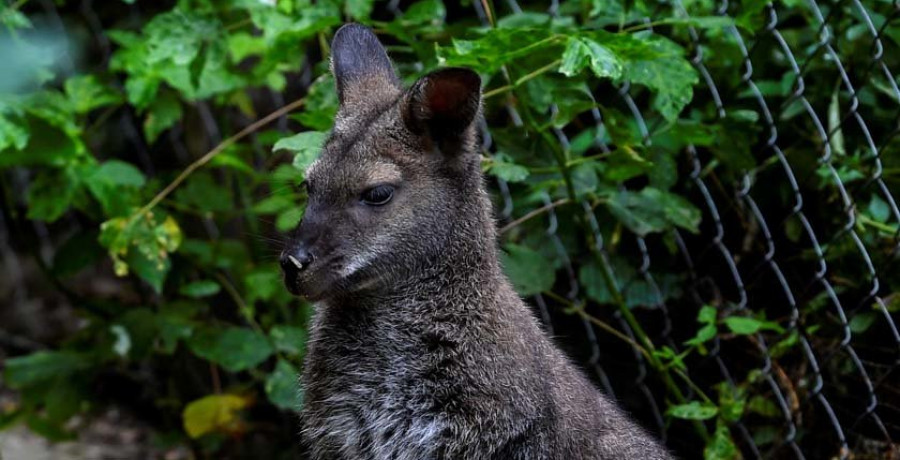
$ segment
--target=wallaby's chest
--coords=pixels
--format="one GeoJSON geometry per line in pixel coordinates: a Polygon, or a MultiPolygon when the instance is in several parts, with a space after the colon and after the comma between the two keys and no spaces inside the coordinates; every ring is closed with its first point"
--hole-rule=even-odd
{"type": "Polygon", "coordinates": [[[439,438],[448,425],[442,417],[433,411],[432,391],[422,378],[425,357],[415,351],[411,338],[391,336],[399,333],[371,327],[358,330],[324,327],[313,328],[303,377],[306,401],[303,411],[303,433],[315,458],[434,459],[439,438]]]}

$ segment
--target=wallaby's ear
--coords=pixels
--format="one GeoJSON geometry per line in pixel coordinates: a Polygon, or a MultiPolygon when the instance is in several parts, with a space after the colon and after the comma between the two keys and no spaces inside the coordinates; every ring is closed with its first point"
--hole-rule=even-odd
{"type": "Polygon", "coordinates": [[[404,121],[413,132],[431,135],[437,142],[451,141],[463,134],[472,124],[479,112],[481,101],[481,80],[477,73],[465,68],[444,68],[431,73],[421,78],[408,90],[403,109],[404,121]]]}
{"type": "Polygon", "coordinates": [[[395,94],[399,89],[399,83],[387,53],[373,32],[367,27],[357,24],[346,24],[337,31],[332,42],[331,57],[331,64],[341,105],[353,105],[379,96],[388,92],[395,94]]]}

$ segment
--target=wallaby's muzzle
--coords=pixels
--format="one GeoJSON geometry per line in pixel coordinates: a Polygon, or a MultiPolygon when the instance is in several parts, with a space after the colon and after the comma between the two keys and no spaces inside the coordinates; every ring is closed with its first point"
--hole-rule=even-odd
{"type": "Polygon", "coordinates": [[[284,281],[287,288],[292,294],[299,295],[309,295],[301,290],[301,275],[308,271],[316,259],[316,254],[312,247],[312,243],[316,240],[314,233],[317,233],[313,227],[309,222],[301,222],[300,226],[291,242],[282,252],[280,258],[280,265],[284,275],[284,281]]]}

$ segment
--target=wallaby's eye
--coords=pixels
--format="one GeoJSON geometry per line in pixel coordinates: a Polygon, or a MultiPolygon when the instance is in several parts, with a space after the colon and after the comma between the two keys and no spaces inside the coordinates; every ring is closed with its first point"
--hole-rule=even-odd
{"type": "Polygon", "coordinates": [[[365,204],[372,206],[381,206],[387,204],[393,197],[394,188],[389,185],[380,185],[366,190],[362,195],[361,201],[365,204]]]}

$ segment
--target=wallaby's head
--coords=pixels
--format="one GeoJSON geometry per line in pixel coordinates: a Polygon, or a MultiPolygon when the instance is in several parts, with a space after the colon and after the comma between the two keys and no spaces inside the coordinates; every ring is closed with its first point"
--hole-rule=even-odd
{"type": "Polygon", "coordinates": [[[280,260],[289,291],[315,300],[386,288],[410,280],[470,239],[492,237],[489,207],[482,182],[476,120],[480,116],[481,88],[479,75],[467,69],[447,68],[427,74],[407,89],[402,88],[384,48],[369,29],[352,23],[339,29],[333,40],[331,62],[340,104],[333,129],[317,161],[305,172],[308,201],[303,221],[293,232],[280,260]]]}

